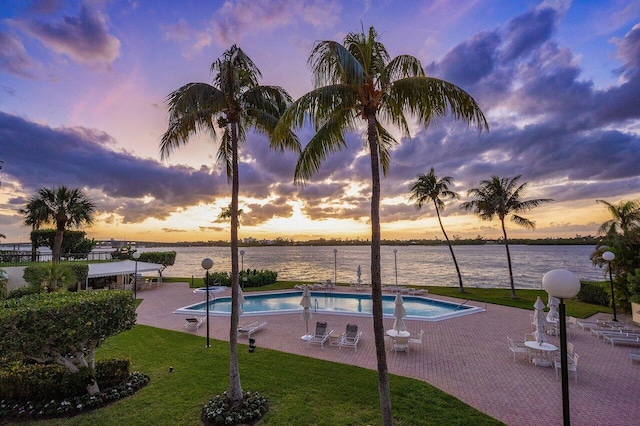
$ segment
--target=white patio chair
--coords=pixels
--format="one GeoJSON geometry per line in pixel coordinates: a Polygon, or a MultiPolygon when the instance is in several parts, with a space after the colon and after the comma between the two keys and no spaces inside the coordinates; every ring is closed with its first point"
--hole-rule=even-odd
{"type": "MultiPolygon", "coordinates": [[[[577,384],[577,379],[578,361],[579,357],[577,353],[574,352],[572,357],[567,356],[567,371],[574,371],[574,377],[575,381],[577,384]]],[[[558,370],[561,370],[561,361],[560,356],[556,356],[554,363],[555,375],[558,379],[558,370]]]]}
{"type": "Polygon", "coordinates": [[[408,354],[410,349],[409,348],[409,337],[403,337],[397,336],[399,337],[395,337],[393,346],[392,348],[394,352],[394,354],[400,351],[404,351],[408,354]]]}
{"type": "Polygon", "coordinates": [[[511,338],[507,336],[509,350],[511,351],[513,355],[514,363],[516,362],[516,355],[519,354],[526,354],[527,357],[530,361],[531,357],[531,354],[529,348],[527,348],[524,344],[524,342],[517,342],[517,343],[511,338]]]}

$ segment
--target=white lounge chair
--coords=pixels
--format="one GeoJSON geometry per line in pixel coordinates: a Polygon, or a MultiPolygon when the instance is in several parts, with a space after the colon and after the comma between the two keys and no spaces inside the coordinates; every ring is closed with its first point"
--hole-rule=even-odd
{"type": "Polygon", "coordinates": [[[635,360],[640,362],[640,352],[638,351],[630,351],[629,355],[631,363],[633,364],[635,360]]]}
{"type": "Polygon", "coordinates": [[[327,331],[327,322],[316,321],[316,326],[314,334],[311,339],[307,341],[308,345],[315,344],[321,346],[321,349],[323,349],[325,343],[334,330],[327,331]]]}
{"type": "Polygon", "coordinates": [[[610,342],[613,347],[615,344],[628,345],[633,345],[640,346],[640,335],[633,335],[629,334],[627,335],[604,335],[603,337],[605,341],[610,342]]]}
{"type": "Polygon", "coordinates": [[[186,322],[184,326],[187,329],[194,330],[198,330],[201,325],[206,321],[206,317],[194,318],[196,317],[192,317],[188,318],[185,318],[186,322]]]}
{"type": "Polygon", "coordinates": [[[357,353],[357,347],[360,338],[362,334],[362,331],[358,331],[358,326],[354,324],[347,324],[345,333],[341,336],[340,341],[338,345],[340,350],[343,347],[353,347],[357,353]]]}
{"type": "Polygon", "coordinates": [[[238,334],[246,334],[248,338],[251,338],[251,335],[256,332],[267,326],[267,322],[263,322],[256,321],[249,323],[238,327],[238,334]]]}

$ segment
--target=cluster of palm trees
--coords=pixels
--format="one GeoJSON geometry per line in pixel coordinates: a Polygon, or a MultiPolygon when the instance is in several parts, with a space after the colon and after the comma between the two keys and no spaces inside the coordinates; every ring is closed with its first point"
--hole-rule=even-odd
{"type": "Polygon", "coordinates": [[[392,417],[384,338],[380,265],[380,169],[385,176],[389,171],[391,150],[398,142],[387,128],[390,124],[404,135],[409,135],[408,115],[414,118],[420,126],[427,127],[434,118],[450,115],[480,130],[488,130],[488,124],[479,106],[467,92],[449,82],[426,76],[419,60],[409,54],[391,58],[372,26],[368,31],[350,32],[342,42],[321,41],[316,44],[308,59],[315,81],[315,88],[294,102],[283,88],[259,85],[260,71],[247,55],[235,44],[212,64],[213,84],[189,83],[168,95],[169,124],[160,145],[163,160],[188,141],[192,135],[202,132],[212,135],[218,140],[217,162],[225,168],[231,185],[230,219],[232,274],[232,306],[230,332],[230,376],[228,396],[231,404],[239,405],[243,397],[238,368],[236,327],[238,322],[238,207],[239,189],[238,160],[239,144],[246,140],[246,133],[250,129],[268,136],[272,148],[281,151],[287,149],[300,153],[294,173],[295,183],[305,184],[320,167],[327,156],[346,147],[345,132],[363,132],[370,155],[371,171],[371,273],[375,343],[378,368],[380,402],[383,424],[392,425],[392,417]],[[314,127],[315,133],[303,149],[294,131],[307,123],[314,127]]]}
{"type": "MultiPolygon", "coordinates": [[[[470,189],[467,194],[473,199],[460,205],[462,209],[476,213],[483,220],[492,220],[495,216],[500,220],[504,244],[506,249],[512,298],[516,298],[512,267],[507,234],[505,224],[505,218],[511,214],[511,221],[518,225],[531,229],[535,229],[535,222],[518,215],[553,199],[538,199],[522,200],[527,183],[518,184],[521,178],[521,174],[512,178],[494,176],[490,179],[481,181],[479,187],[470,189]]],[[[452,177],[446,176],[441,178],[437,178],[433,166],[428,173],[419,175],[415,183],[410,188],[410,200],[415,200],[416,207],[420,209],[426,202],[432,202],[442,231],[447,242],[458,275],[460,291],[464,293],[464,288],[461,273],[450,241],[442,223],[440,213],[445,207],[444,200],[452,200],[460,198],[459,194],[448,188],[454,181],[452,177]]]]}

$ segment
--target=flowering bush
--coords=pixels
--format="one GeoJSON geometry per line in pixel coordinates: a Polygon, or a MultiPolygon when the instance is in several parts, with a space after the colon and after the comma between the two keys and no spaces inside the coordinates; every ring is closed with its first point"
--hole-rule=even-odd
{"type": "Polygon", "coordinates": [[[241,424],[251,424],[262,418],[268,410],[268,402],[265,397],[257,392],[249,392],[247,391],[243,393],[243,400],[240,406],[235,408],[230,405],[227,392],[216,396],[203,407],[201,418],[206,425],[219,426],[231,426],[241,424]]]}
{"type": "Polygon", "coordinates": [[[128,380],[99,394],[91,396],[87,394],[70,398],[59,400],[54,399],[47,402],[20,401],[0,400],[0,423],[4,423],[5,419],[19,419],[23,420],[34,419],[34,420],[54,417],[71,416],[107,405],[112,402],[133,394],[138,390],[147,385],[150,379],[147,375],[138,372],[134,372],[129,376],[128,380]]]}

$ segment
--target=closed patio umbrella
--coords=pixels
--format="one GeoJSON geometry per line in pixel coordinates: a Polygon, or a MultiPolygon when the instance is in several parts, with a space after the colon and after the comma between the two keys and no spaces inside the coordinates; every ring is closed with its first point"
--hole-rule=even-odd
{"type": "Polygon", "coordinates": [[[536,340],[540,345],[548,341],[548,338],[546,332],[546,328],[547,322],[544,310],[545,306],[539,296],[538,296],[536,301],[534,305],[534,322],[537,330],[533,333],[536,340]]]}
{"type": "Polygon", "coordinates": [[[395,299],[394,317],[396,318],[394,322],[393,329],[399,332],[406,331],[406,327],[403,319],[406,315],[406,311],[403,305],[403,300],[402,296],[400,292],[398,292],[395,299]]]}
{"type": "Polygon", "coordinates": [[[312,314],[310,310],[311,306],[311,297],[308,285],[305,285],[303,292],[303,296],[300,304],[303,308],[302,317],[306,324],[306,335],[302,338],[308,337],[312,337],[309,335],[308,328],[309,321],[312,317],[312,314]]]}
{"type": "Polygon", "coordinates": [[[557,321],[559,318],[559,314],[558,310],[559,304],[559,299],[556,298],[550,295],[549,294],[548,304],[547,302],[547,307],[549,307],[549,312],[547,313],[547,317],[546,317],[548,321],[553,322],[557,321]]]}

